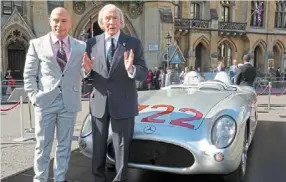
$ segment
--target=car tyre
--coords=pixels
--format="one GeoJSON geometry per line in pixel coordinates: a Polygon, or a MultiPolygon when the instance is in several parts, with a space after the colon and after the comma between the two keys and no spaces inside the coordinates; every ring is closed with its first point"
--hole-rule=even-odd
{"type": "Polygon", "coordinates": [[[228,175],[224,176],[223,177],[224,181],[227,182],[243,182],[245,176],[247,163],[247,153],[249,146],[248,139],[247,126],[245,130],[244,142],[243,153],[241,158],[241,162],[238,168],[232,173],[228,175]]]}
{"type": "Polygon", "coordinates": [[[107,171],[110,172],[116,172],[116,170],[115,165],[111,164],[108,164],[107,162],[106,167],[107,171]]]}

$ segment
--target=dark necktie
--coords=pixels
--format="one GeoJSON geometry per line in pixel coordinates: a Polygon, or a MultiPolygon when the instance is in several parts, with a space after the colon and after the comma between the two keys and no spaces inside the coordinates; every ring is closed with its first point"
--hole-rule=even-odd
{"type": "Polygon", "coordinates": [[[67,62],[67,57],[65,51],[63,47],[63,43],[64,45],[63,41],[58,41],[58,42],[60,45],[59,50],[58,50],[56,58],[59,65],[62,71],[64,71],[65,66],[67,62]]]}
{"type": "Polygon", "coordinates": [[[107,53],[107,59],[111,65],[112,61],[114,54],[115,51],[114,38],[111,38],[111,44],[107,53]]]}

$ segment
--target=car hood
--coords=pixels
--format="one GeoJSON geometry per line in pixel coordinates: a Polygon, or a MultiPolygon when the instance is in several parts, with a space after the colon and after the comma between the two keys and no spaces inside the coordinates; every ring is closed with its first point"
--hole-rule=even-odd
{"type": "Polygon", "coordinates": [[[139,115],[135,118],[136,124],[140,124],[141,127],[152,124],[161,125],[167,125],[171,127],[178,127],[197,130],[200,127],[204,119],[209,111],[218,103],[227,97],[231,94],[231,92],[213,91],[200,91],[188,92],[182,89],[175,90],[144,91],[139,93],[139,115]]]}

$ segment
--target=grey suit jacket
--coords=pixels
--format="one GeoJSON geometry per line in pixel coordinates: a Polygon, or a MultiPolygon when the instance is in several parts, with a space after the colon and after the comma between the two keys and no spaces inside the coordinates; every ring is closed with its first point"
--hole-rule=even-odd
{"type": "Polygon", "coordinates": [[[33,104],[41,108],[46,108],[53,102],[60,92],[62,92],[63,99],[65,107],[69,112],[77,112],[81,110],[81,86],[82,76],[83,76],[81,67],[83,55],[86,47],[85,43],[81,41],[75,39],[69,36],[70,46],[70,56],[65,67],[65,70],[62,72],[56,60],[56,58],[53,52],[51,42],[50,33],[44,36],[30,41],[30,45],[27,53],[26,58],[25,66],[23,75],[24,77],[24,88],[33,104]]]}
{"type": "Polygon", "coordinates": [[[118,119],[130,118],[136,116],[138,113],[138,98],[136,84],[135,80],[140,81],[146,80],[148,71],[143,53],[143,49],[140,41],[133,37],[120,33],[118,43],[113,58],[111,67],[109,73],[107,68],[105,52],[105,42],[104,33],[88,40],[86,50],[90,58],[95,57],[95,61],[93,65],[93,69],[90,76],[93,80],[93,88],[92,93],[90,96],[90,106],[91,114],[96,117],[99,118],[103,117],[106,108],[106,104],[108,101],[108,107],[111,117],[118,119]],[[124,64],[124,51],[129,51],[132,49],[134,53],[134,64],[136,71],[133,79],[129,77],[124,64]]]}

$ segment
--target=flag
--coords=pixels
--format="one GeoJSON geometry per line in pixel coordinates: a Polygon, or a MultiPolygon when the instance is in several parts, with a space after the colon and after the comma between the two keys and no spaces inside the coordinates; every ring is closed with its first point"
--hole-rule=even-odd
{"type": "Polygon", "coordinates": [[[262,3],[264,2],[259,2],[259,4],[255,11],[256,11],[257,15],[257,20],[256,18],[257,24],[260,24],[262,21],[262,3]]]}

